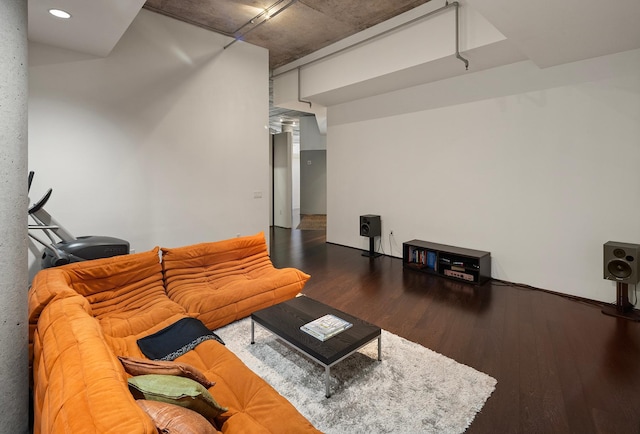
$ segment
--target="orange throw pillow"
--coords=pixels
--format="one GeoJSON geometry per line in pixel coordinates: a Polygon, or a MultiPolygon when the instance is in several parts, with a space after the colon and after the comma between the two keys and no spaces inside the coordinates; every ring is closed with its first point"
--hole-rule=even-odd
{"type": "Polygon", "coordinates": [[[159,433],[168,434],[215,434],[219,431],[200,414],[192,410],[175,405],[156,401],[142,400],[136,400],[136,403],[150,416],[157,428],[159,433]]]}
{"type": "Polygon", "coordinates": [[[167,361],[153,360],[130,357],[122,357],[118,357],[126,372],[133,376],[152,374],[171,375],[185,377],[194,380],[203,386],[208,389],[214,386],[215,382],[208,380],[201,371],[191,365],[184,363],[172,361],[167,361]]]}

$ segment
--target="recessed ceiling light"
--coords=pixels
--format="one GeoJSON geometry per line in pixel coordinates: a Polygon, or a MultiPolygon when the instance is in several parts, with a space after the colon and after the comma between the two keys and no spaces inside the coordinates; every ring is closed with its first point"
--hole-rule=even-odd
{"type": "Polygon", "coordinates": [[[59,18],[67,19],[71,17],[71,14],[63,10],[57,9],[50,9],[49,12],[52,15],[59,18]]]}

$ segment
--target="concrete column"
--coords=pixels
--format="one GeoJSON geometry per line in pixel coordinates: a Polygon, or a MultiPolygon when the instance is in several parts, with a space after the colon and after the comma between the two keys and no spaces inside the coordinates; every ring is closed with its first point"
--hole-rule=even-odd
{"type": "Polygon", "coordinates": [[[11,433],[27,433],[29,429],[28,330],[27,317],[28,264],[27,259],[27,149],[27,100],[28,96],[27,67],[27,0],[1,0],[0,5],[0,81],[0,392],[0,434],[11,433]]]}

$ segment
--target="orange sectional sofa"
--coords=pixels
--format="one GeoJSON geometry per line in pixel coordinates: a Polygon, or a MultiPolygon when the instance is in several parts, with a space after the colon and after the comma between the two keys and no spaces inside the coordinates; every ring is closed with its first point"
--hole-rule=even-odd
{"type": "MultiPolygon", "coordinates": [[[[83,262],[43,270],[36,275],[29,292],[29,335],[34,403],[34,433],[158,433],[158,423],[133,395],[127,383],[132,377],[118,357],[146,359],[137,341],[169,327],[184,318],[203,317],[208,324],[224,325],[265,306],[295,296],[303,287],[309,276],[295,269],[275,269],[268,258],[263,234],[164,251],[168,258],[174,257],[179,267],[166,266],[163,274],[159,247],[147,252],[83,262]],[[167,295],[174,269],[188,282],[173,287],[176,299],[167,295]],[[194,302],[192,285],[199,287],[201,304],[194,302]],[[224,273],[225,261],[231,267],[224,273]],[[185,296],[185,306],[178,301],[185,296]],[[194,264],[190,274],[188,264],[194,264]]],[[[208,339],[176,358],[173,363],[186,363],[216,384],[207,391],[227,411],[209,420],[215,432],[272,433],[280,432],[313,433],[318,432],[291,404],[263,380],[251,371],[226,347],[214,339],[208,339]]]]}

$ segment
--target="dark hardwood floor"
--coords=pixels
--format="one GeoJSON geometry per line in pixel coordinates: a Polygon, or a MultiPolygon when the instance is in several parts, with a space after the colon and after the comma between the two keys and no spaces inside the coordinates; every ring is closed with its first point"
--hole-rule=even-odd
{"type": "Polygon", "coordinates": [[[324,231],[304,231],[273,228],[271,232],[271,256],[276,267],[297,267],[312,276],[303,291],[306,295],[361,318],[496,378],[496,389],[470,427],[467,433],[640,433],[640,324],[604,315],[598,305],[538,290],[492,281],[478,287],[403,269],[401,259],[385,256],[374,259],[363,257],[360,250],[326,243],[324,231]]]}

